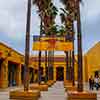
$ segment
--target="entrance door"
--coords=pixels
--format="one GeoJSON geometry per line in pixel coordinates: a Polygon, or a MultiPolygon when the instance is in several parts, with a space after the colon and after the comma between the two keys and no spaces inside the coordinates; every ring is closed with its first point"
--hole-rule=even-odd
{"type": "Polygon", "coordinates": [[[57,67],[56,70],[56,80],[59,81],[63,81],[64,79],[64,68],[62,67],[57,67]]]}

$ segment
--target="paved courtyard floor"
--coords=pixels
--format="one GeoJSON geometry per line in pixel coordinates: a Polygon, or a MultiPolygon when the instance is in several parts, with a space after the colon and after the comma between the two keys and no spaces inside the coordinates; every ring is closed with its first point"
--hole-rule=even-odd
{"type": "MultiPolygon", "coordinates": [[[[67,100],[67,92],[65,92],[63,84],[63,82],[56,82],[53,86],[48,89],[48,91],[42,92],[41,93],[41,98],[38,100],[67,100]]],[[[0,100],[9,100],[9,92],[10,90],[14,90],[22,88],[22,87],[17,88],[19,87],[16,88],[16,87],[12,88],[9,88],[4,90],[0,89],[0,100]]],[[[95,89],[92,91],[89,90],[88,88],[88,84],[84,84],[84,90],[86,90],[90,92],[93,92],[97,93],[97,100],[100,100],[100,90],[96,91],[95,89]]]]}
{"type": "Polygon", "coordinates": [[[42,95],[40,99],[38,100],[66,100],[66,94],[64,89],[63,82],[59,82],[55,83],[52,87],[51,86],[47,92],[43,92],[41,93],[42,95]]]}

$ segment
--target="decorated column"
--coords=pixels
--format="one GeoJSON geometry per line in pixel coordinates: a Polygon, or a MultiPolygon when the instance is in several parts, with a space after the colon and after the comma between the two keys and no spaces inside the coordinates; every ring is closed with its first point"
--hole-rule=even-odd
{"type": "Polygon", "coordinates": [[[1,87],[3,88],[7,88],[8,86],[8,61],[9,60],[5,59],[2,64],[1,67],[2,78],[1,79],[1,87]]]}
{"type": "Polygon", "coordinates": [[[16,74],[17,74],[16,77],[16,83],[18,86],[21,85],[21,64],[18,64],[16,74]]]}

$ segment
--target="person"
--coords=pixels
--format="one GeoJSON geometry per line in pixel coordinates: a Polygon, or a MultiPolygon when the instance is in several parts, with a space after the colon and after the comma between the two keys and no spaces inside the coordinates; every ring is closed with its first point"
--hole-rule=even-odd
{"type": "Polygon", "coordinates": [[[93,90],[94,84],[94,79],[92,75],[89,79],[89,86],[90,90],[93,90]]]}
{"type": "Polygon", "coordinates": [[[94,79],[94,84],[96,88],[97,91],[99,87],[99,79],[97,74],[94,79]]]}
{"type": "Polygon", "coordinates": [[[99,74],[98,80],[99,88],[100,86],[100,76],[99,74]]]}

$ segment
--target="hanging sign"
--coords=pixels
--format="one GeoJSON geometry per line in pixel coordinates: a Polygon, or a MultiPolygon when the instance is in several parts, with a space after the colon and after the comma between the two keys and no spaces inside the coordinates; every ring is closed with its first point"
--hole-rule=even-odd
{"type": "Polygon", "coordinates": [[[51,50],[62,51],[66,51],[73,50],[73,46],[72,42],[56,42],[53,44],[49,42],[34,42],[33,45],[33,50],[47,51],[53,51],[51,50]]]}

